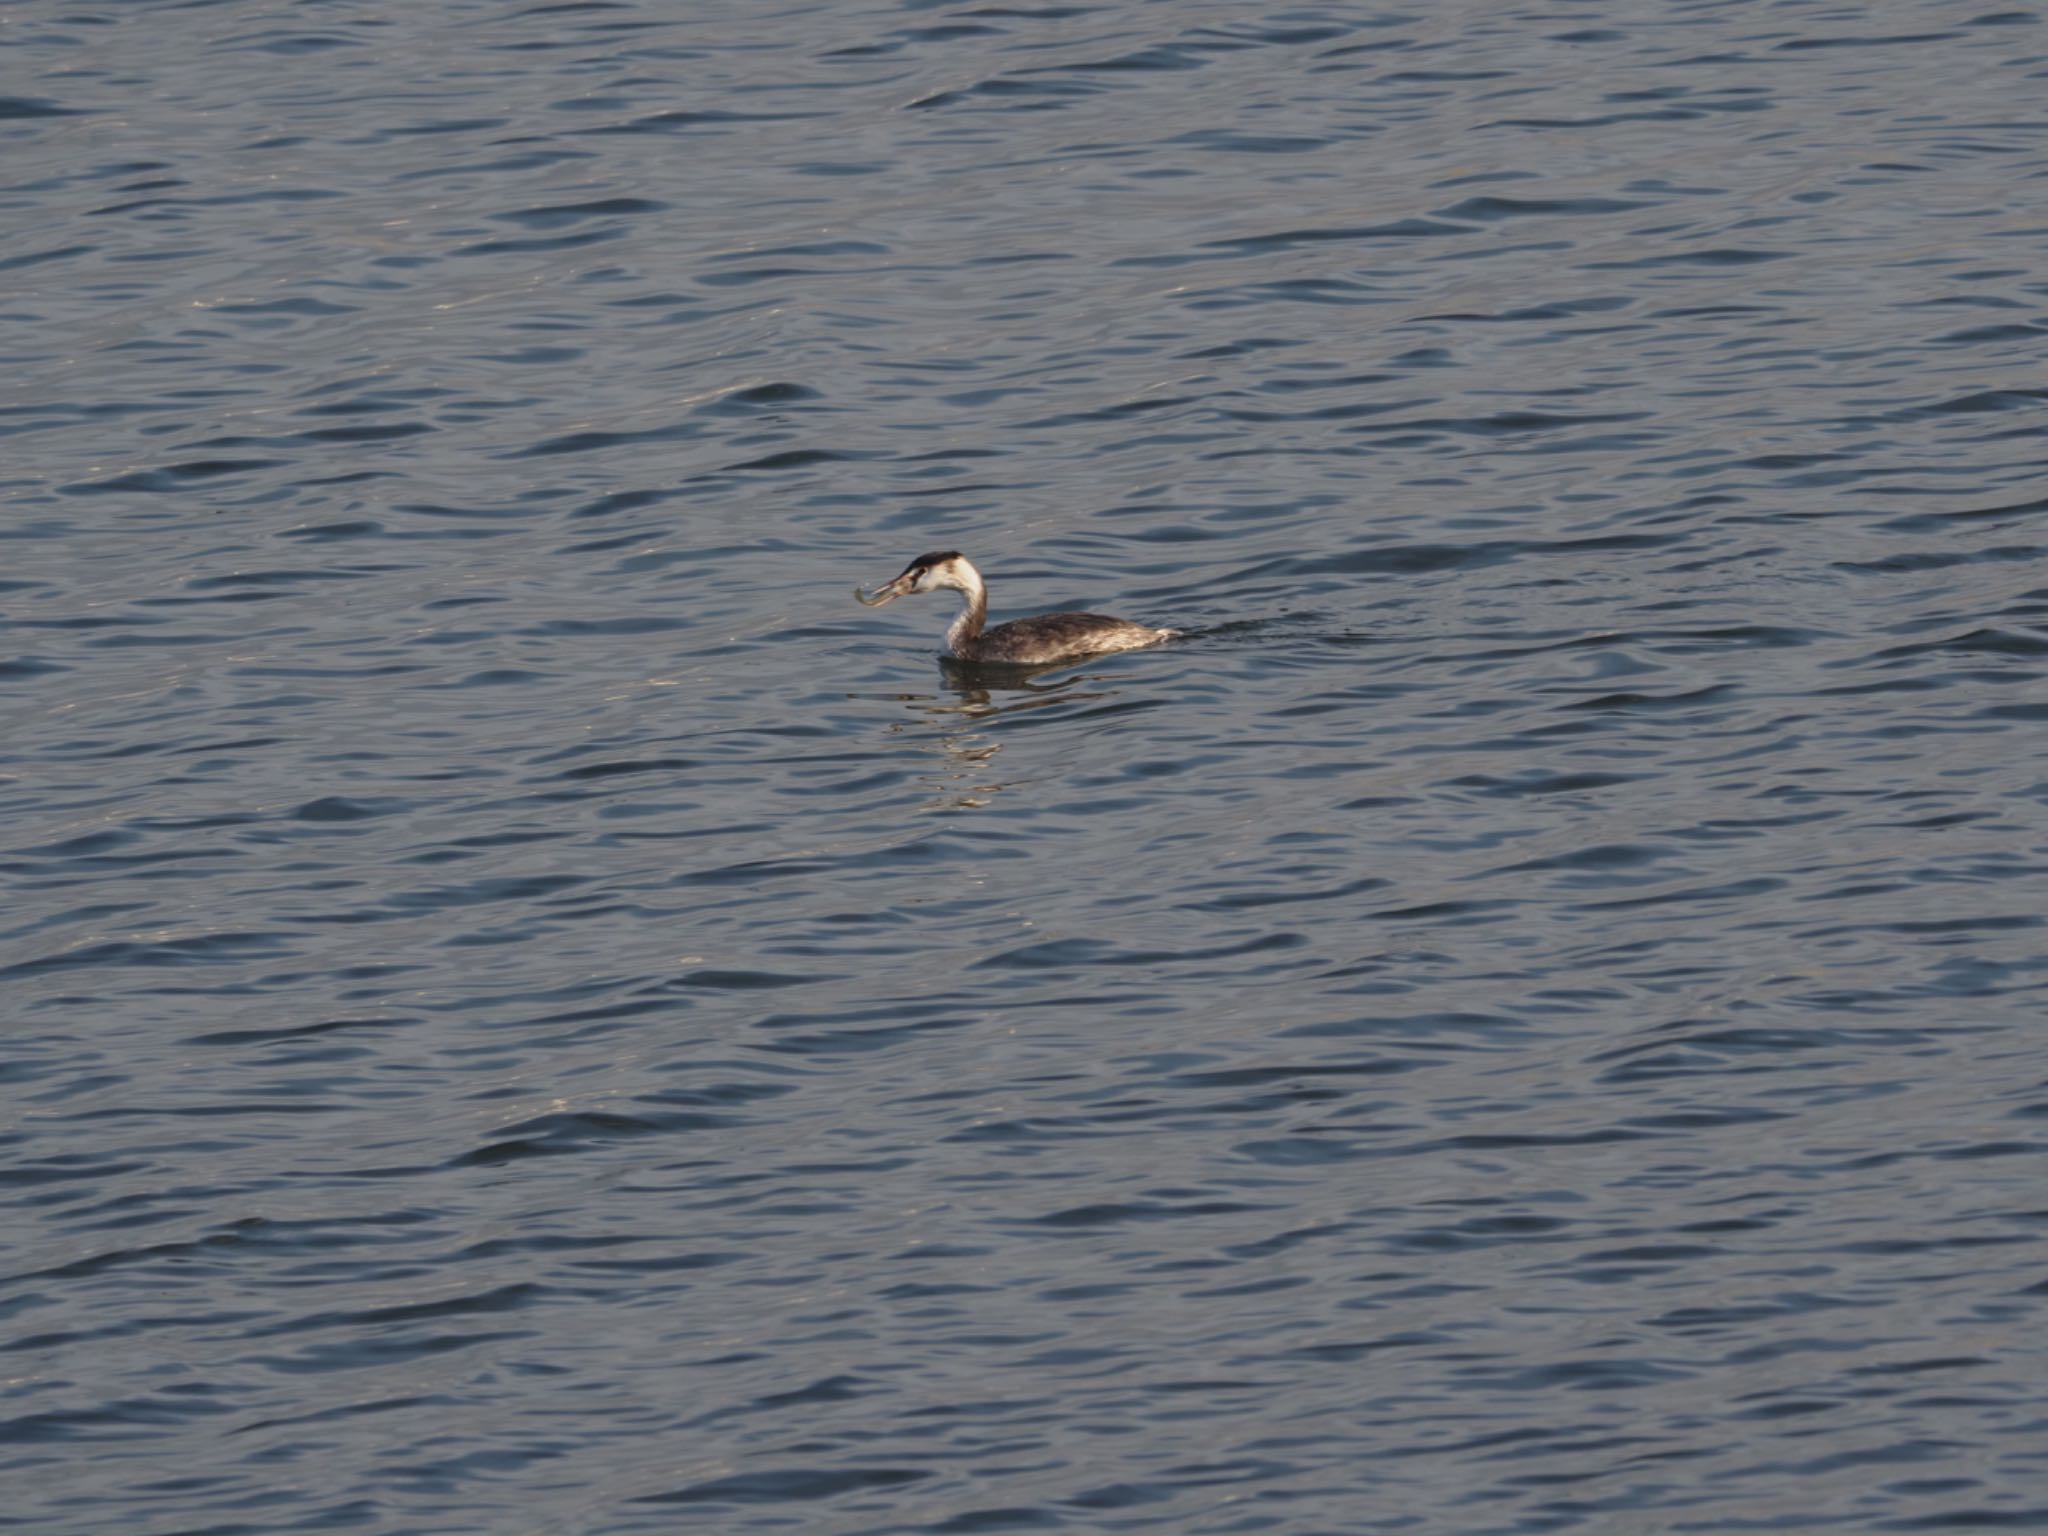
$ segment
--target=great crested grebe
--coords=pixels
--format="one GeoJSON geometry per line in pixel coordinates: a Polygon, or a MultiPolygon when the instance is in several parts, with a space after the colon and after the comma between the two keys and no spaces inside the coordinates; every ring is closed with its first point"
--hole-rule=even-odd
{"type": "Polygon", "coordinates": [[[944,551],[919,555],[894,579],[871,592],[855,588],[856,599],[868,606],[879,607],[907,593],[922,593],[949,588],[963,593],[964,608],[945,633],[948,654],[959,661],[1019,665],[1036,665],[1153,645],[1176,633],[1090,612],[1063,612],[1016,620],[984,630],[987,611],[986,585],[977,569],[959,552],[944,551]]]}

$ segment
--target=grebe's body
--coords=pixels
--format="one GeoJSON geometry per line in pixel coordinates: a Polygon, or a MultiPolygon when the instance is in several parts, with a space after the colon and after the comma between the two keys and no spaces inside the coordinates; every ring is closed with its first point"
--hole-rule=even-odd
{"type": "Polygon", "coordinates": [[[965,606],[946,632],[947,654],[963,662],[1034,666],[1147,646],[1168,639],[1174,632],[1093,613],[1065,612],[1015,620],[985,630],[987,610],[986,586],[978,570],[959,552],[932,552],[915,558],[898,577],[869,593],[856,588],[856,598],[867,606],[880,606],[906,594],[951,589],[962,593],[965,606]]]}

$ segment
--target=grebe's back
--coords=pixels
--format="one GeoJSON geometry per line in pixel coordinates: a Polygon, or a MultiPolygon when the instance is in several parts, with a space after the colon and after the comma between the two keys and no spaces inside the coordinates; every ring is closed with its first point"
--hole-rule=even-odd
{"type": "Polygon", "coordinates": [[[856,589],[856,598],[867,606],[881,606],[902,595],[952,589],[963,594],[963,608],[946,633],[947,653],[961,661],[1021,665],[1038,665],[1154,645],[1172,636],[1174,631],[1150,627],[1109,616],[1083,612],[1062,612],[1011,621],[986,630],[987,588],[978,570],[958,551],[940,551],[918,556],[896,578],[871,592],[856,589]]]}

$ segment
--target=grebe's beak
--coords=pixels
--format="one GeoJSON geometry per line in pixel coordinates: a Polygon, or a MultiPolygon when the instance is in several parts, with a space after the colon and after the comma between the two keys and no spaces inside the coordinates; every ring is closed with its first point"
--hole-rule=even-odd
{"type": "Polygon", "coordinates": [[[912,572],[907,571],[891,581],[870,591],[857,586],[854,590],[855,599],[866,606],[873,607],[883,606],[911,590],[915,579],[912,572]]]}

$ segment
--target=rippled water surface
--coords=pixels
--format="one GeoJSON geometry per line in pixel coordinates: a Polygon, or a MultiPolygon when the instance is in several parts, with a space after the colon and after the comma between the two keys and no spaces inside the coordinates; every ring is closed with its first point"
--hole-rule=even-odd
{"type": "Polygon", "coordinates": [[[2048,1530],[2048,32],[2036,7],[1733,0],[1411,6],[924,0],[714,4],[28,3],[0,12],[0,721],[0,1085],[0,1527],[39,1532],[1648,1532],[2048,1530]],[[849,594],[929,548],[966,550],[989,573],[997,617],[1080,606],[1185,630],[1171,645],[1029,676],[940,668],[947,595],[866,611],[849,594]]]}

